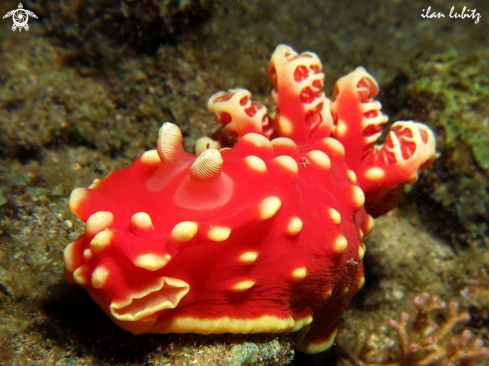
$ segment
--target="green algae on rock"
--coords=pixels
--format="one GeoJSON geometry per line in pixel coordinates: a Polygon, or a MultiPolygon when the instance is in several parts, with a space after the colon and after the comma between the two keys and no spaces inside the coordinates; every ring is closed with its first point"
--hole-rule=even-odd
{"type": "Polygon", "coordinates": [[[478,53],[471,56],[460,55],[454,48],[442,54],[417,58],[406,70],[407,76],[411,83],[408,87],[409,98],[416,99],[422,114],[426,114],[426,123],[436,130],[440,136],[438,145],[442,155],[435,163],[433,168],[424,177],[430,196],[444,207],[455,212],[466,233],[461,235],[462,241],[473,243],[483,242],[489,246],[487,235],[489,230],[489,68],[487,54],[478,53]]]}
{"type": "Polygon", "coordinates": [[[65,47],[70,50],[68,57],[75,63],[88,65],[96,67],[116,64],[121,54],[135,54],[136,52],[155,53],[161,44],[190,29],[209,18],[215,4],[215,0],[166,0],[162,1],[152,0],[90,0],[81,2],[77,1],[61,2],[44,2],[34,7],[43,21],[44,30],[46,35],[55,37],[65,47]],[[123,42],[125,47],[120,47],[123,42]]]}
{"type": "MultiPolygon", "coordinates": [[[[191,151],[196,137],[201,136],[212,123],[204,108],[206,99],[205,87],[217,88],[210,74],[204,71],[197,72],[198,64],[193,53],[184,47],[164,48],[158,51],[156,62],[149,56],[143,56],[140,61],[126,60],[120,62],[118,75],[112,73],[102,78],[82,76],[78,70],[66,66],[58,56],[62,51],[44,38],[39,38],[23,33],[17,37],[22,39],[24,48],[20,46],[11,39],[5,39],[3,61],[10,66],[5,68],[0,76],[0,152],[8,153],[10,158],[18,158],[23,161],[41,159],[46,149],[55,149],[61,146],[84,146],[101,154],[124,155],[132,160],[151,145],[144,138],[145,131],[158,129],[161,120],[189,121],[181,127],[187,136],[184,140],[186,150],[191,151]]],[[[88,160],[85,165],[94,164],[88,160]]]]}

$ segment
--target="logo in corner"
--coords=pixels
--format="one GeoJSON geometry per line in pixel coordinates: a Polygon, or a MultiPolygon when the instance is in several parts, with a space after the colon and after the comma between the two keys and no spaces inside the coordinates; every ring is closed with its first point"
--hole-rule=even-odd
{"type": "Polygon", "coordinates": [[[31,11],[24,9],[22,3],[19,3],[18,8],[9,12],[3,16],[3,19],[12,16],[13,20],[13,24],[12,29],[14,31],[18,28],[20,33],[23,28],[27,31],[29,30],[28,22],[29,16],[33,17],[37,19],[38,18],[36,14],[31,11]]]}

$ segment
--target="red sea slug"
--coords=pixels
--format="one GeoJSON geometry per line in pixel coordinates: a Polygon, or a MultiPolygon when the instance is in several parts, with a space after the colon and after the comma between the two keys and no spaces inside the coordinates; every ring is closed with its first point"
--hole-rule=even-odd
{"type": "Polygon", "coordinates": [[[329,348],[334,340],[338,319],[354,295],[364,284],[362,260],[366,249],[361,239],[373,229],[373,218],[365,211],[364,202],[379,214],[392,207],[400,185],[415,182],[419,169],[428,165],[435,157],[434,136],[427,126],[412,122],[399,122],[393,125],[384,145],[375,145],[387,117],[380,112],[381,104],[373,99],[378,89],[376,81],[362,67],[338,81],[333,104],[322,93],[324,76],[321,63],[314,53],[296,54],[289,46],[279,45],[272,56],[268,73],[275,86],[272,94],[277,107],[275,119],[268,117],[265,106],[251,101],[249,91],[238,89],[216,93],[209,99],[209,109],[223,125],[223,131],[236,137],[237,143],[233,148],[207,149],[197,157],[183,151],[181,132],[177,126],[167,122],[161,127],[156,149],[145,152],[132,166],[112,173],[87,188],[74,189],[69,201],[69,210],[86,223],[85,233],[65,249],[64,256],[67,279],[84,287],[118,326],[134,333],[223,333],[296,332],[296,348],[302,352],[317,353],[329,348]]]}

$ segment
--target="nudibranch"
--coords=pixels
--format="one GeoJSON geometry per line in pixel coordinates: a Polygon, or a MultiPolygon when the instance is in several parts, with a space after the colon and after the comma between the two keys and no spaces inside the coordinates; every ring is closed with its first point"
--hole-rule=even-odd
{"type": "Polygon", "coordinates": [[[402,184],[415,182],[419,170],[427,166],[435,157],[434,135],[425,125],[412,122],[399,122],[393,125],[383,145],[375,144],[387,119],[374,97],[378,90],[377,82],[362,68],[339,80],[331,103],[322,91],[324,76],[321,63],[314,53],[306,52],[299,55],[287,45],[279,45],[271,58],[268,74],[275,87],[272,94],[277,107],[275,117],[268,116],[266,107],[251,100],[251,93],[241,88],[211,95],[208,107],[222,125],[224,133],[235,135],[236,144],[231,148],[208,148],[196,156],[183,151],[181,130],[174,124],[167,122],[160,128],[156,149],[145,152],[132,166],[111,173],[87,188],[76,188],[69,198],[69,210],[86,223],[85,233],[64,250],[65,271],[68,281],[81,285],[117,325],[135,334],[148,333],[295,333],[296,349],[308,353],[318,353],[330,347],[336,335],[338,319],[354,295],[364,284],[362,260],[366,249],[361,239],[373,229],[374,218],[368,212],[381,213],[390,208],[402,184]]]}

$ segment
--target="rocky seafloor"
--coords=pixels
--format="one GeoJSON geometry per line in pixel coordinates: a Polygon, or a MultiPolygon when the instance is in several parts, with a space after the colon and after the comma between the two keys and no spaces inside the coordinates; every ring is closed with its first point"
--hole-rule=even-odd
{"type": "MultiPolygon", "coordinates": [[[[40,16],[29,20],[30,31],[11,31],[12,19],[2,19],[0,28],[0,365],[288,365],[334,365],[401,364],[399,341],[386,319],[397,318],[402,311],[415,312],[410,299],[425,291],[456,303],[472,317],[465,325],[454,328],[451,335],[459,335],[464,327],[488,342],[489,277],[487,185],[489,174],[486,162],[489,82],[487,78],[489,2],[459,2],[351,1],[257,1],[172,2],[107,0],[103,2],[25,2],[23,6],[40,16]],[[257,100],[271,106],[271,83],[265,78],[269,57],[278,43],[288,43],[298,51],[315,51],[322,60],[326,75],[325,92],[330,98],[335,80],[362,64],[378,79],[383,93],[379,96],[392,120],[415,118],[431,124],[437,135],[440,158],[406,194],[398,209],[377,220],[375,230],[366,240],[366,284],[343,315],[337,342],[327,354],[310,358],[293,351],[290,336],[270,334],[248,335],[132,335],[115,326],[80,287],[64,282],[62,250],[82,233],[84,225],[67,211],[67,199],[72,189],[89,185],[93,180],[128,165],[156,143],[158,129],[165,120],[177,123],[183,131],[185,149],[192,153],[197,137],[214,135],[218,127],[206,109],[207,98],[217,90],[240,86],[249,89],[257,100]],[[449,19],[451,6],[460,12],[465,5],[483,16],[476,25],[473,19],[449,19]],[[420,14],[429,6],[447,16],[441,19],[421,19],[420,14]]],[[[1,15],[18,7],[16,1],[0,3],[1,15]]],[[[440,311],[435,320],[442,325],[447,319],[447,311],[440,311]]]]}

